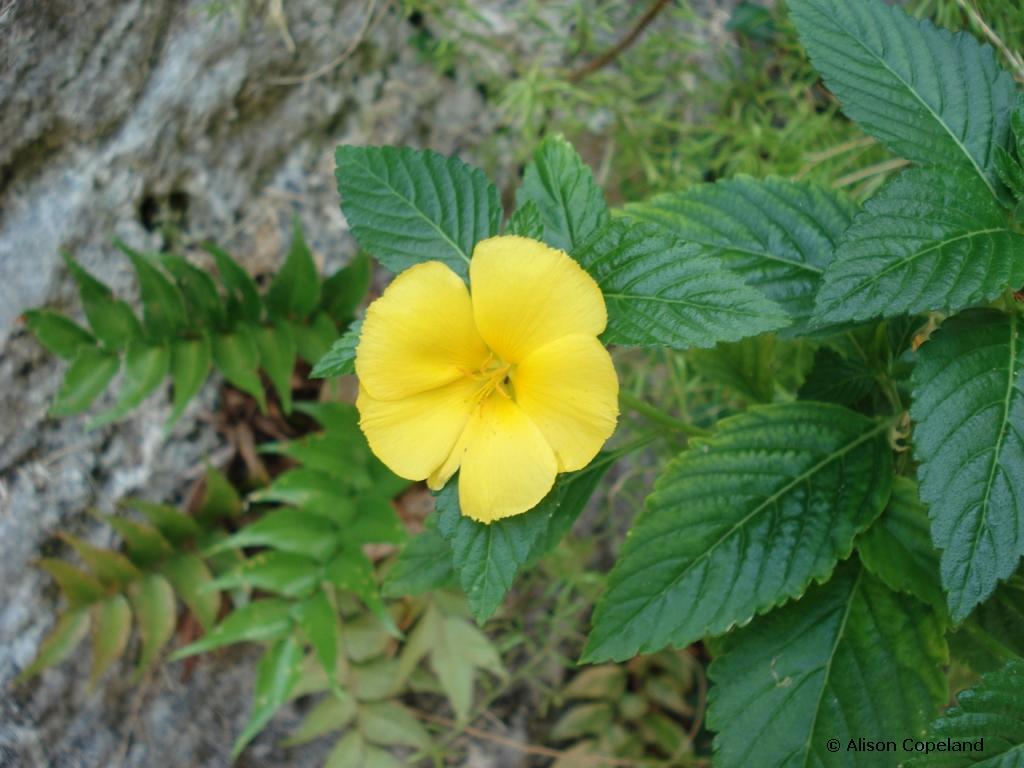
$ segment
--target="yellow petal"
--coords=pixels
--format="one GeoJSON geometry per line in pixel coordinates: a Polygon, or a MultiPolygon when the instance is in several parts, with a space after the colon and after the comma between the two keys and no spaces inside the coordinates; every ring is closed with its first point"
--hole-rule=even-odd
{"type": "Polygon", "coordinates": [[[607,318],[603,296],[596,282],[567,254],[532,239],[513,236],[500,236],[481,241],[476,245],[470,265],[470,278],[474,316],[480,333],[488,345],[506,362],[519,363],[530,352],[563,336],[574,334],[596,336],[604,330],[607,318]]]}
{"type": "Polygon", "coordinates": [[[531,353],[519,364],[512,377],[516,402],[538,427],[555,452],[560,472],[581,469],[590,462],[614,431],[618,413],[618,381],[609,353],[594,336],[573,335],[561,338],[531,353]]]}
{"type": "Polygon", "coordinates": [[[395,473],[410,480],[424,480],[445,461],[466,425],[473,409],[478,383],[469,379],[461,378],[453,383],[397,400],[377,400],[362,386],[356,404],[360,414],[360,425],[374,454],[395,473]]]}
{"type": "Polygon", "coordinates": [[[527,511],[535,506],[553,486],[557,469],[555,456],[540,431],[515,403],[499,394],[493,394],[482,403],[467,425],[465,438],[459,440],[461,449],[459,483],[460,506],[463,514],[477,521],[487,523],[527,511]]]}
{"type": "Polygon", "coordinates": [[[412,267],[401,273],[368,308],[356,352],[355,368],[361,384],[374,399],[393,400],[448,384],[468,372],[477,370],[488,353],[474,325],[471,302],[465,284],[451,269],[439,262],[426,262],[412,267]]]}

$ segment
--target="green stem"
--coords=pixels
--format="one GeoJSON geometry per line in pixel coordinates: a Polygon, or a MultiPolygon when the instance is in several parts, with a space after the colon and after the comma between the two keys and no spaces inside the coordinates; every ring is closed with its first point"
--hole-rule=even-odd
{"type": "Polygon", "coordinates": [[[710,436],[712,431],[683,421],[666,414],[637,397],[626,392],[620,392],[619,397],[621,405],[642,415],[653,422],[689,436],[702,437],[710,436]]]}

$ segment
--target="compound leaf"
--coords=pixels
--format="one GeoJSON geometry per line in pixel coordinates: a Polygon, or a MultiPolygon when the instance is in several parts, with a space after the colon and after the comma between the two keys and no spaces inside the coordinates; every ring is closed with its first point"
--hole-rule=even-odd
{"type": "Polygon", "coordinates": [[[76,414],[86,410],[100,393],[104,391],[120,367],[120,360],[116,353],[95,347],[81,347],[67,371],[50,412],[54,416],[66,416],[76,414]]]}
{"type": "Polygon", "coordinates": [[[289,635],[275,642],[262,658],[257,669],[253,704],[248,724],[236,741],[232,748],[232,758],[236,758],[250,741],[259,733],[275,713],[284,703],[298,680],[303,653],[302,643],[293,635],[289,635]]]}
{"type": "Polygon", "coordinates": [[[161,344],[156,345],[138,340],[133,340],[128,343],[124,358],[124,369],[121,386],[118,398],[113,407],[91,420],[88,427],[93,428],[107,424],[120,418],[140,404],[162,383],[169,373],[171,362],[171,352],[168,346],[161,344]]]}
{"type": "Polygon", "coordinates": [[[320,300],[320,281],[318,271],[310,251],[306,243],[299,220],[295,218],[293,225],[293,237],[285,262],[275,275],[265,298],[266,305],[272,317],[301,320],[309,316],[318,305],[320,300]]]}
{"type": "Polygon", "coordinates": [[[27,310],[24,315],[26,325],[43,345],[52,353],[64,359],[73,359],[81,347],[95,346],[96,339],[86,330],[65,316],[49,310],[27,310]]]}

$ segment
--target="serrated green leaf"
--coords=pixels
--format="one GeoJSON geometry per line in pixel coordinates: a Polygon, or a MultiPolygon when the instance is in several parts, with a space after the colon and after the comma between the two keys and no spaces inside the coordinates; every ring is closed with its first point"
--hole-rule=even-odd
{"type": "MultiPolygon", "coordinates": [[[[144,568],[157,562],[172,554],[174,550],[172,544],[158,529],[146,524],[110,515],[106,515],[101,518],[118,532],[124,542],[127,557],[135,564],[144,568]]],[[[140,502],[145,506],[149,502],[140,502]]],[[[141,505],[135,507],[141,509],[141,505]]]]}
{"type": "Polygon", "coordinates": [[[245,547],[258,546],[270,547],[283,552],[306,555],[320,562],[333,554],[339,543],[339,530],[332,522],[321,517],[292,508],[285,508],[266,513],[259,519],[218,542],[207,551],[211,554],[229,549],[241,549],[245,547]]]}
{"type": "Polygon", "coordinates": [[[338,330],[333,321],[325,312],[317,312],[312,319],[304,323],[290,322],[290,327],[295,343],[297,353],[300,358],[310,365],[314,365],[327,353],[338,336],[338,330]]]}
{"type": "Polygon", "coordinates": [[[259,350],[260,364],[270,380],[280,400],[284,414],[290,414],[292,403],[292,376],[295,366],[297,351],[290,326],[283,323],[279,323],[271,327],[261,327],[254,330],[253,337],[259,350]]]}
{"type": "Polygon", "coordinates": [[[110,409],[92,419],[88,425],[89,430],[117,420],[142,403],[164,380],[170,371],[171,355],[169,347],[161,344],[157,345],[137,340],[128,343],[124,358],[124,370],[118,399],[110,409]]]}
{"type": "MultiPolygon", "coordinates": [[[[134,498],[126,498],[119,502],[120,505],[141,511],[156,528],[160,535],[171,545],[177,546],[200,535],[202,530],[194,518],[184,514],[172,506],[150,502],[134,498]]],[[[143,537],[149,538],[152,534],[144,526],[122,518],[105,518],[122,535],[129,547],[130,555],[134,549],[144,557],[156,558],[163,554],[170,554],[169,549],[158,543],[145,541],[143,537]],[[142,529],[136,532],[131,529],[136,528],[142,529]]]]}
{"type": "Polygon", "coordinates": [[[43,641],[33,662],[21,672],[16,681],[21,683],[42,671],[59,663],[69,655],[84,637],[89,628],[90,616],[87,608],[80,608],[66,611],[59,616],[53,628],[43,641]]]}
{"type": "Polygon", "coordinates": [[[261,552],[250,557],[231,571],[219,575],[205,586],[205,590],[230,590],[239,588],[258,589],[292,597],[308,595],[321,579],[321,564],[307,556],[288,552],[271,550],[261,552]]]}
{"type": "Polygon", "coordinates": [[[168,338],[189,326],[188,314],[181,292],[156,266],[152,257],[136,252],[121,241],[115,241],[115,245],[130,259],[138,277],[143,306],[144,325],[148,333],[158,338],[168,338]]]}
{"type": "Polygon", "coordinates": [[[207,589],[207,585],[212,582],[213,576],[208,566],[198,557],[190,553],[181,553],[168,560],[161,568],[161,572],[173,586],[179,596],[199,622],[205,631],[209,631],[215,624],[221,605],[221,597],[218,592],[207,589]]]}
{"type": "Polygon", "coordinates": [[[63,257],[79,289],[84,311],[93,332],[107,347],[113,350],[121,349],[132,339],[141,336],[142,329],[131,307],[121,300],[115,299],[107,286],[98,280],[65,253],[63,257]]]}
{"type": "Polygon", "coordinates": [[[894,593],[853,561],[843,564],[827,584],[812,587],[802,598],[724,637],[709,671],[715,684],[709,697],[708,726],[717,732],[715,746],[716,766],[745,768],[753,763],[776,766],[896,766],[900,755],[844,749],[851,739],[896,740],[922,736],[933,712],[946,700],[946,682],[942,667],[949,660],[940,624],[925,605],[908,596],[894,593]],[[837,738],[843,750],[833,753],[825,746],[829,738],[837,738]]]}
{"type": "Polygon", "coordinates": [[[120,587],[138,578],[142,573],[123,555],[114,551],[94,546],[70,534],[60,534],[60,538],[73,547],[77,554],[94,575],[105,585],[120,587]]]}
{"type": "Polygon", "coordinates": [[[979,179],[962,170],[914,168],[893,177],[867,204],[840,240],[817,298],[816,318],[823,323],[857,321],[932,310],[951,312],[997,297],[1007,286],[1024,284],[1024,237],[1009,230],[1004,212],[979,179]]]}
{"type": "Polygon", "coordinates": [[[103,586],[94,576],[79,569],[62,560],[54,558],[42,558],[36,562],[37,566],[43,569],[54,579],[71,606],[75,607],[90,604],[102,598],[106,594],[103,586]]]}
{"type": "Polygon", "coordinates": [[[959,742],[960,750],[928,755],[911,761],[908,765],[915,768],[1015,768],[1024,762],[1024,661],[1018,658],[1008,661],[1002,668],[984,675],[981,682],[957,695],[957,706],[950,708],[932,723],[926,739],[931,742],[959,742]],[[971,749],[964,748],[964,743],[971,744],[971,749]],[[982,749],[976,750],[980,740],[982,749]]]}
{"type": "Polygon", "coordinates": [[[199,391],[206,380],[211,366],[212,356],[210,338],[204,335],[198,340],[176,340],[171,342],[171,360],[170,365],[173,387],[173,408],[164,428],[168,429],[180,418],[188,404],[199,391]]]}
{"type": "Polygon", "coordinates": [[[216,286],[211,276],[205,271],[195,266],[182,257],[172,254],[161,254],[159,258],[162,265],[174,278],[177,286],[187,306],[187,313],[193,327],[205,330],[221,329],[226,319],[226,313],[216,286]]]}
{"type": "Polygon", "coordinates": [[[119,357],[115,353],[92,347],[81,347],[67,371],[50,412],[51,416],[67,416],[79,413],[87,409],[95,399],[108,385],[120,367],[119,357]]]}
{"type": "Polygon", "coordinates": [[[799,390],[799,399],[833,403],[852,407],[868,397],[877,388],[877,382],[873,373],[863,362],[849,359],[829,347],[821,347],[816,351],[813,364],[799,390]]]}
{"type": "Polygon", "coordinates": [[[109,668],[124,652],[130,636],[132,613],[127,599],[121,594],[110,597],[101,603],[94,605],[92,609],[92,666],[90,676],[90,686],[94,686],[102,677],[109,668]]]}
{"type": "Polygon", "coordinates": [[[215,260],[221,281],[227,290],[227,315],[229,322],[243,321],[249,324],[257,324],[262,320],[263,306],[255,281],[225,250],[210,241],[201,245],[215,260]]]}
{"type": "Polygon", "coordinates": [[[921,500],[928,504],[932,539],[942,551],[941,573],[951,617],[957,623],[1016,570],[1024,549],[1024,527],[1020,523],[1020,502],[1024,494],[1024,386],[1024,350],[1019,317],[982,309],[951,318],[921,347],[913,374],[912,416],[921,500]]]}
{"type": "Polygon", "coordinates": [[[275,642],[265,654],[258,665],[254,690],[254,699],[248,723],[232,747],[232,759],[236,758],[248,744],[265,726],[277,710],[282,706],[298,679],[303,652],[302,643],[293,635],[289,635],[275,642]]]}
{"type": "Polygon", "coordinates": [[[765,334],[730,343],[721,343],[711,350],[694,349],[687,358],[702,376],[732,389],[743,398],[756,403],[767,403],[773,399],[775,390],[776,341],[774,334],[765,334]]]}
{"type": "Polygon", "coordinates": [[[423,261],[440,260],[462,276],[466,274],[475,243],[499,232],[502,210],[497,190],[482,171],[467,165],[457,158],[447,158],[433,151],[404,148],[338,146],[336,178],[343,212],[359,245],[392,272],[398,272],[423,261]]]}
{"type": "Polygon", "coordinates": [[[608,589],[595,611],[592,630],[584,652],[584,661],[621,660],[668,646],[683,647],[709,634],[718,634],[804,592],[812,581],[826,579],[838,561],[850,555],[855,535],[868,527],[882,511],[891,491],[892,459],[885,435],[888,425],[830,404],[796,402],[754,407],[744,413],[719,421],[714,437],[691,441],[690,447],[664,469],[629,535],[608,580],[608,589]]]}
{"type": "Polygon", "coordinates": [[[321,590],[295,605],[295,618],[303,634],[312,646],[329,682],[336,693],[341,694],[336,681],[337,654],[339,641],[338,614],[325,591],[321,590]]]}
{"type": "Polygon", "coordinates": [[[823,76],[826,84],[842,103],[844,112],[870,134],[904,158],[922,164],[962,168],[975,175],[995,194],[995,178],[992,166],[993,146],[1005,146],[1009,137],[1010,112],[1017,99],[1013,78],[998,65],[993,50],[966,32],[950,33],[925,20],[914,20],[901,9],[877,0],[849,3],[844,0],[790,0],[788,10],[815,67],[823,76]]]}
{"type": "Polygon", "coordinates": [[[510,215],[506,228],[506,234],[515,235],[542,241],[544,240],[544,224],[540,209],[533,199],[528,199],[510,215]]]}
{"type": "Polygon", "coordinates": [[[349,324],[354,317],[357,309],[369,290],[372,273],[372,262],[365,252],[359,251],[345,267],[339,270],[322,283],[320,306],[340,327],[349,324]]]}
{"type": "Polygon", "coordinates": [[[702,246],[686,243],[651,224],[634,224],[618,218],[573,253],[575,257],[597,282],[603,292],[608,312],[608,326],[601,338],[607,343],[640,346],[666,346],[676,348],[709,347],[720,341],[733,341],[785,326],[790,322],[781,307],[744,282],[742,278],[725,268],[720,260],[703,252],[702,246]]]}
{"type": "Polygon", "coordinates": [[[385,597],[394,598],[420,595],[432,589],[443,587],[452,581],[455,575],[452,563],[452,553],[448,544],[435,527],[428,525],[427,529],[409,541],[387,574],[382,590],[385,597]]]}
{"type": "Polygon", "coordinates": [[[298,218],[293,219],[293,232],[292,241],[285,262],[276,274],[266,294],[265,303],[272,318],[303,320],[313,312],[320,300],[320,281],[318,271],[306,241],[298,218]]]}
{"type": "Polygon", "coordinates": [[[213,466],[208,464],[205,471],[205,484],[202,503],[197,514],[200,519],[206,521],[214,521],[234,517],[240,514],[243,506],[242,501],[237,491],[225,475],[213,466]]]}
{"type": "Polygon", "coordinates": [[[329,351],[317,361],[311,373],[309,378],[332,378],[337,376],[354,374],[355,355],[361,332],[363,320],[361,318],[351,324],[341,337],[334,341],[329,351]]]}
{"type": "Polygon", "coordinates": [[[994,167],[998,178],[1018,202],[1024,199],[1024,169],[1012,155],[1000,146],[995,146],[994,167]]]}
{"type": "Polygon", "coordinates": [[[815,296],[825,269],[831,260],[834,247],[852,218],[857,207],[839,194],[811,184],[774,178],[760,179],[741,176],[729,180],[694,187],[683,192],[659,195],[645,202],[626,205],[626,212],[633,218],[654,223],[668,230],[685,242],[699,245],[704,253],[721,258],[726,266],[783,308],[792,319],[792,325],[783,330],[782,336],[803,335],[809,331],[815,296]]]}
{"type": "Polygon", "coordinates": [[[293,624],[292,614],[293,602],[289,600],[273,598],[264,598],[252,602],[233,611],[201,639],[175,652],[171,657],[173,661],[239,642],[257,642],[274,640],[291,631],[293,624]]]}
{"type": "MultiPolygon", "coordinates": [[[[311,709],[296,732],[284,742],[284,746],[292,746],[304,744],[328,733],[340,730],[352,722],[356,714],[355,700],[346,692],[340,690],[335,694],[324,697],[311,709]]],[[[345,763],[344,767],[349,768],[353,763],[345,763]]]]}
{"type": "Polygon", "coordinates": [[[965,663],[976,672],[986,672],[998,668],[1009,659],[1016,657],[1024,657],[1024,577],[1018,574],[998,586],[992,596],[973,611],[948,637],[953,656],[958,662],[965,663]]]}
{"type": "Polygon", "coordinates": [[[369,742],[385,746],[405,746],[421,749],[429,748],[430,742],[429,735],[417,719],[404,707],[396,703],[388,702],[372,702],[359,705],[357,715],[360,731],[369,742]]]}
{"type": "Polygon", "coordinates": [[[610,218],[603,192],[593,179],[592,173],[569,142],[559,135],[546,138],[535,151],[532,160],[525,168],[522,186],[516,192],[516,204],[522,209],[531,201],[537,206],[543,226],[543,240],[552,246],[574,254],[576,249],[580,247],[607,223],[610,218]]]}
{"type": "Polygon", "coordinates": [[[26,326],[50,352],[64,359],[73,359],[81,347],[95,346],[97,340],[89,332],[65,316],[49,310],[27,310],[24,315],[26,326]]]}
{"type": "Polygon", "coordinates": [[[141,647],[136,675],[140,675],[157,662],[161,651],[173,634],[177,618],[177,610],[173,590],[169,582],[163,576],[156,574],[147,574],[129,588],[129,595],[139,628],[141,639],[141,647]]]}
{"type": "Polygon", "coordinates": [[[215,365],[229,383],[254,397],[261,411],[266,411],[265,393],[258,372],[260,360],[259,350],[251,330],[243,328],[232,334],[212,336],[212,357],[215,365]]]}
{"type": "Polygon", "coordinates": [[[906,592],[935,607],[941,614],[945,614],[945,600],[939,581],[939,554],[932,543],[929,535],[927,510],[919,501],[916,483],[908,478],[896,477],[893,482],[892,494],[885,510],[879,518],[855,543],[863,566],[893,590],[906,592]]]}

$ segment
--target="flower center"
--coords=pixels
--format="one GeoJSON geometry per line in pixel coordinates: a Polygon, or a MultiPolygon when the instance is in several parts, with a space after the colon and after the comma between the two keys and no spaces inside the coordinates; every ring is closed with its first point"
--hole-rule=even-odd
{"type": "Polygon", "coordinates": [[[511,378],[514,366],[504,361],[498,356],[491,352],[485,360],[478,371],[474,372],[465,371],[465,375],[477,381],[479,385],[474,395],[475,402],[479,404],[496,392],[507,399],[514,400],[514,390],[511,378]]]}

